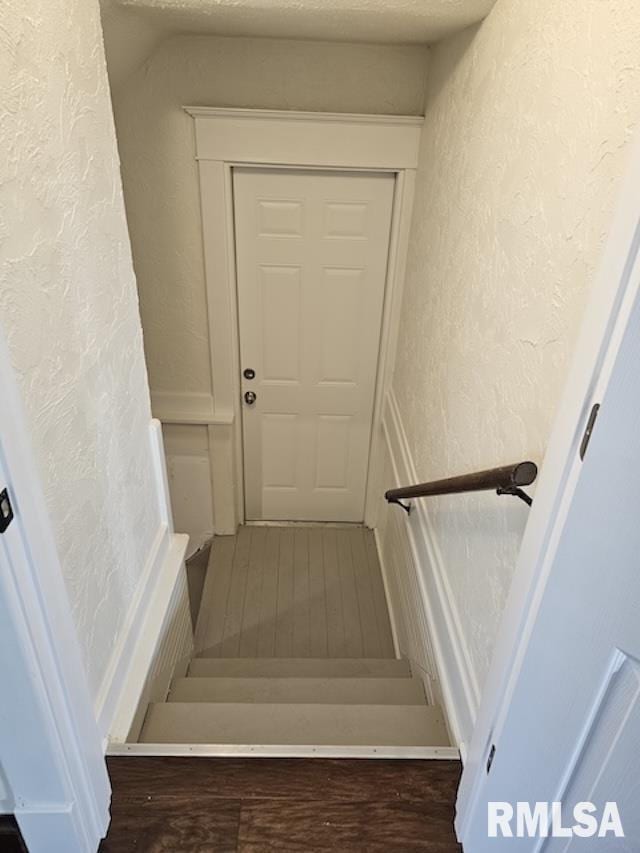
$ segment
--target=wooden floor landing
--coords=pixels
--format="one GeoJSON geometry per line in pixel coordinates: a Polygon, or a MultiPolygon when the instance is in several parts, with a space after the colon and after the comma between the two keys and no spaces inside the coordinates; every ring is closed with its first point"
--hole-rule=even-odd
{"type": "Polygon", "coordinates": [[[258,853],[275,850],[299,853],[310,851],[405,853],[420,851],[435,853],[461,853],[453,832],[454,801],[461,768],[457,761],[393,761],[381,760],[157,758],[121,757],[107,759],[113,787],[112,825],[100,853],[233,853],[258,853]]]}

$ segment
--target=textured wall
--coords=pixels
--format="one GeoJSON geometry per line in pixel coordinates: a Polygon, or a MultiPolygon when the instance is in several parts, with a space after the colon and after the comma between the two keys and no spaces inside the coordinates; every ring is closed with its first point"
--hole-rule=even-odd
{"type": "Polygon", "coordinates": [[[123,204],[102,43],[97,0],[31,0],[27,11],[22,0],[5,0],[0,33],[0,149],[0,317],[23,394],[58,547],[92,689],[95,697],[160,522],[150,451],[149,431],[150,409],[139,316],[123,204]]]}
{"type": "Polygon", "coordinates": [[[186,36],[166,40],[140,70],[115,92],[114,103],[134,261],[137,274],[151,386],[155,390],[210,392],[210,379],[198,182],[194,153],[193,120],[182,111],[183,104],[374,113],[421,114],[423,106],[427,52],[425,48],[186,36]]]}
{"type": "MultiPolygon", "coordinates": [[[[635,0],[500,0],[483,25],[439,45],[431,55],[426,118],[394,388],[418,473],[424,480],[529,458],[541,462],[584,304],[609,223],[630,136],[640,117],[640,10],[635,0]]],[[[512,499],[486,494],[479,496],[429,500],[444,562],[479,681],[485,678],[528,511],[512,499]]]]}

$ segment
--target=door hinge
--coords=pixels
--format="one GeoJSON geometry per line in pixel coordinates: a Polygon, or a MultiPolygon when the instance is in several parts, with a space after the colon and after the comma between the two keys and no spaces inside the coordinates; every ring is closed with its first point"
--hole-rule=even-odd
{"type": "Polygon", "coordinates": [[[580,448],[580,459],[584,460],[585,456],[594,428],[595,424],[600,408],[600,404],[596,403],[592,407],[581,443],[580,448]]]}
{"type": "Polygon", "coordinates": [[[490,771],[494,760],[496,750],[495,744],[492,744],[490,750],[488,757],[486,767],[486,771],[488,775],[490,771]]]}
{"type": "Polygon", "coordinates": [[[0,493],[0,534],[4,533],[9,526],[14,517],[13,509],[8,491],[6,488],[0,493]]]}

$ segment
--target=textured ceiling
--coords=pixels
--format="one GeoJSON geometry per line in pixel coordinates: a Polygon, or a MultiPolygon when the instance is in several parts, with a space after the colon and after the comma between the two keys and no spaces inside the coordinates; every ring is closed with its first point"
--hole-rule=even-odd
{"type": "Polygon", "coordinates": [[[393,43],[430,43],[479,21],[488,14],[496,0],[101,0],[106,45],[112,83],[120,83],[153,49],[159,39],[173,33],[210,33],[219,35],[393,43]]]}

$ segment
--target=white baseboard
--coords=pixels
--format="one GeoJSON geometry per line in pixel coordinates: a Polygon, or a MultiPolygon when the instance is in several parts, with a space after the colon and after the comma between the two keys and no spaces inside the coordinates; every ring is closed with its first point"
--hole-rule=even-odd
{"type": "Polygon", "coordinates": [[[96,718],[104,744],[126,725],[128,730],[151,664],[165,614],[184,560],[188,537],[174,533],[168,491],[161,427],[157,419],[150,423],[150,441],[156,480],[160,522],[152,544],[135,594],[132,600],[111,656],[95,705],[96,718]]]}
{"type": "Polygon", "coordinates": [[[139,704],[140,698],[161,639],[165,617],[183,566],[188,539],[187,535],[173,534],[169,539],[169,546],[157,577],[147,585],[146,594],[141,598],[140,605],[136,610],[129,633],[123,637],[117,660],[116,676],[113,680],[109,694],[111,701],[104,710],[110,709],[111,713],[101,715],[99,722],[106,743],[113,740],[125,740],[139,704]]]}
{"type": "Polygon", "coordinates": [[[170,536],[166,525],[161,524],[158,529],[148,557],[135,595],[131,602],[107,667],[96,702],[96,717],[103,740],[108,737],[124,686],[130,663],[134,655],[142,624],[148,611],[156,582],[161,574],[169,546],[170,536]]]}
{"type": "MultiPolygon", "coordinates": [[[[444,707],[425,608],[420,605],[422,594],[411,546],[403,519],[388,506],[381,516],[384,520],[384,526],[376,529],[376,543],[383,575],[386,597],[391,618],[396,650],[400,656],[409,659],[414,674],[422,680],[428,702],[444,707]]],[[[386,442],[384,447],[385,463],[390,464],[386,442]]]]}
{"type": "Polygon", "coordinates": [[[399,635],[398,622],[399,614],[397,613],[395,597],[391,594],[390,577],[390,571],[385,558],[381,540],[379,528],[374,528],[374,538],[382,575],[383,584],[391,628],[395,655],[398,660],[402,657],[401,653],[399,635]]]}
{"type": "Polygon", "coordinates": [[[145,624],[145,639],[139,641],[138,658],[131,680],[131,689],[124,694],[122,705],[117,714],[109,734],[109,744],[137,739],[143,724],[149,702],[164,702],[178,665],[182,660],[184,673],[193,654],[193,632],[186,571],[184,567],[184,552],[182,548],[167,567],[166,583],[163,583],[162,593],[152,610],[150,625],[145,624]],[[151,641],[145,640],[148,633],[151,641]]]}
{"type": "MultiPolygon", "coordinates": [[[[409,546],[418,594],[410,605],[417,610],[411,614],[400,614],[399,618],[408,618],[416,631],[428,634],[423,639],[426,649],[432,651],[445,710],[448,718],[452,735],[463,757],[474,727],[480,696],[479,688],[462,629],[461,622],[442,561],[426,501],[414,501],[410,517],[406,516],[400,508],[390,506],[387,511],[401,514],[395,521],[403,527],[409,546]]],[[[396,487],[419,482],[394,394],[390,391],[385,407],[383,426],[393,471],[396,487]]]]}

